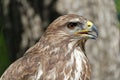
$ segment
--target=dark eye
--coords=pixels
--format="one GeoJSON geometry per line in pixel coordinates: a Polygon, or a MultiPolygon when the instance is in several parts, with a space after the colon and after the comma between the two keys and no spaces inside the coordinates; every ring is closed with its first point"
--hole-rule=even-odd
{"type": "Polygon", "coordinates": [[[79,24],[75,22],[71,22],[67,24],[67,26],[69,29],[73,29],[79,24]]]}

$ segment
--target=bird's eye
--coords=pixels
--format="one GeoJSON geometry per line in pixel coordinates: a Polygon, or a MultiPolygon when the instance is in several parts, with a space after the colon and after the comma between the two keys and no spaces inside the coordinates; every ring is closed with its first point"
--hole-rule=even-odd
{"type": "Polygon", "coordinates": [[[79,23],[71,22],[67,24],[67,27],[70,29],[74,29],[78,24],[79,23]]]}

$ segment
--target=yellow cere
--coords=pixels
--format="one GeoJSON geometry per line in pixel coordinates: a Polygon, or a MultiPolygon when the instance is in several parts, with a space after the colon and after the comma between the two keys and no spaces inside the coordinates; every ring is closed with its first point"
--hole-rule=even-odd
{"type": "Polygon", "coordinates": [[[90,27],[94,24],[90,21],[87,21],[87,26],[90,27]]]}

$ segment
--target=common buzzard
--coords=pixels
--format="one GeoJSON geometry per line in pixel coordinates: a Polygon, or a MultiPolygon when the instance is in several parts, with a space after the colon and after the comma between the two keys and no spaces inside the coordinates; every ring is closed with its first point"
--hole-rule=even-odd
{"type": "Polygon", "coordinates": [[[87,57],[85,53],[85,42],[89,39],[96,39],[98,35],[97,30],[93,23],[85,18],[81,16],[73,14],[67,14],[69,15],[64,15],[58,18],[50,24],[46,31],[42,36],[41,38],[34,46],[27,50],[23,57],[22,57],[9,66],[9,67],[4,73],[1,77],[0,80],[89,80],[90,78],[90,73],[91,71],[89,63],[87,57]]]}

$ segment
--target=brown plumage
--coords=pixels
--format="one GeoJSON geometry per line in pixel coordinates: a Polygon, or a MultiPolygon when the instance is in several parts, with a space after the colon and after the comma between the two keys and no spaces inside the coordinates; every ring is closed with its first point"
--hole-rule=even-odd
{"type": "Polygon", "coordinates": [[[38,42],[32,47],[26,51],[25,55],[16,61],[12,64],[10,66],[4,73],[1,77],[0,80],[89,80],[90,78],[90,68],[88,60],[85,54],[85,50],[84,48],[86,40],[90,38],[92,39],[97,37],[97,31],[93,23],[82,17],[77,15],[71,14],[67,15],[65,15],[60,17],[51,23],[46,31],[38,42]]]}

